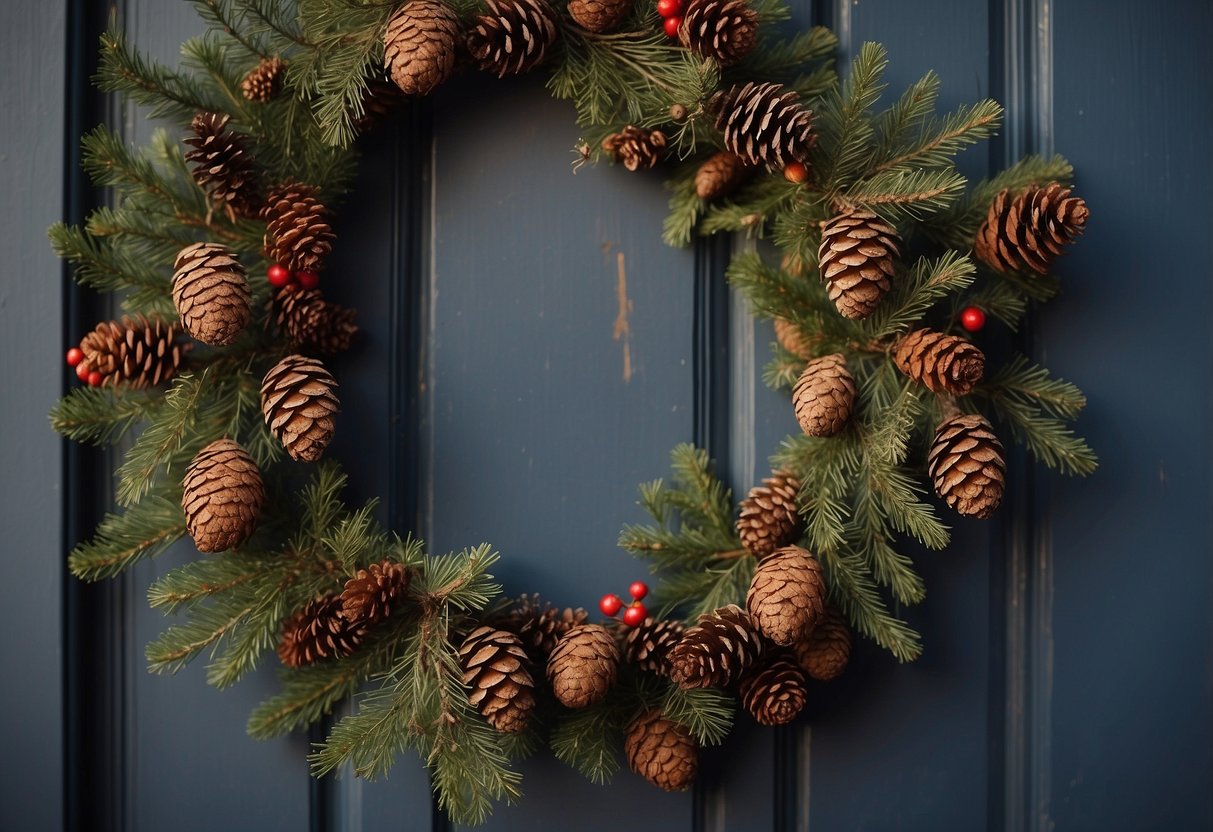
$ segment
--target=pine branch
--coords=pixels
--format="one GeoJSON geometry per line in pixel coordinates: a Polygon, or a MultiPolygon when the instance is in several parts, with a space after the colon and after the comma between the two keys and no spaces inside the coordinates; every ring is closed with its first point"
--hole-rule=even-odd
{"type": "Polygon", "coordinates": [[[947,167],[953,163],[953,157],[966,147],[987,139],[996,133],[1001,121],[1002,107],[989,98],[972,105],[964,105],[938,123],[926,125],[917,139],[910,144],[886,151],[887,155],[879,155],[874,159],[875,165],[868,170],[867,176],[903,169],[947,167]]]}
{"type": "Polygon", "coordinates": [[[665,717],[681,725],[688,730],[702,747],[720,745],[732,729],[737,703],[734,698],[723,691],[713,688],[682,690],[677,685],[669,684],[661,703],[661,709],[665,717]]]}
{"type": "Polygon", "coordinates": [[[939,299],[967,288],[973,281],[976,268],[967,256],[956,251],[949,251],[935,260],[920,258],[910,271],[896,281],[894,290],[861,325],[872,339],[881,340],[906,331],[921,323],[923,316],[939,299]]]}
{"type": "Polygon", "coordinates": [[[904,622],[891,615],[873,583],[869,571],[857,556],[823,551],[818,555],[826,571],[833,601],[841,607],[858,631],[874,640],[902,662],[914,661],[922,652],[920,636],[904,622]]]}
{"type": "Polygon", "coordinates": [[[623,744],[622,716],[618,702],[609,700],[586,708],[562,713],[553,730],[549,742],[553,755],[562,762],[578,771],[592,783],[603,785],[609,783],[619,768],[618,750],[623,744]]]}
{"type": "Polygon", "coordinates": [[[875,126],[876,143],[868,166],[869,170],[874,166],[893,157],[904,143],[907,135],[921,126],[934,111],[939,92],[940,78],[934,71],[928,71],[923,77],[906,89],[895,104],[880,115],[875,126]]]}
{"type": "Polygon", "coordinates": [[[50,420],[54,430],[68,439],[100,446],[112,445],[121,441],[138,422],[157,409],[161,398],[158,393],[151,391],[124,390],[121,395],[115,395],[111,388],[78,387],[73,389],[57,403],[50,413],[50,420]]]}
{"type": "Polygon", "coordinates": [[[837,202],[844,207],[863,206],[879,213],[894,222],[910,219],[920,219],[947,208],[962,194],[966,179],[953,168],[911,170],[899,167],[881,172],[855,183],[837,202]]]}
{"type": "Polygon", "coordinates": [[[185,534],[185,523],[179,500],[153,493],[121,514],[108,514],[98,526],[91,541],[75,546],[68,558],[69,569],[76,578],[91,582],[115,576],[141,560],[159,555],[185,534]]]}
{"type": "Polygon", "coordinates": [[[48,232],[55,254],[76,266],[76,279],[83,286],[105,292],[146,291],[167,296],[170,289],[170,279],[168,275],[118,248],[108,241],[94,239],[78,227],[57,223],[48,232]]]}
{"type": "Polygon", "coordinates": [[[822,191],[829,193],[841,190],[862,167],[870,153],[869,146],[875,131],[868,112],[879,98],[884,88],[882,77],[888,62],[886,50],[877,43],[866,42],[852,62],[847,78],[825,97],[817,122],[820,138],[813,165],[822,191]]]}
{"type": "Polygon", "coordinates": [[[171,70],[151,60],[129,47],[124,34],[116,28],[111,28],[101,36],[101,58],[98,73],[94,80],[102,91],[123,93],[136,103],[149,108],[148,117],[152,119],[170,119],[181,122],[188,121],[196,111],[223,111],[223,100],[189,75],[171,70]]]}
{"type": "Polygon", "coordinates": [[[666,180],[666,188],[670,191],[669,210],[663,226],[663,240],[668,245],[676,247],[685,247],[691,243],[695,228],[705,207],[704,202],[697,196],[694,179],[700,162],[692,162],[680,166],[679,171],[666,180]]]}

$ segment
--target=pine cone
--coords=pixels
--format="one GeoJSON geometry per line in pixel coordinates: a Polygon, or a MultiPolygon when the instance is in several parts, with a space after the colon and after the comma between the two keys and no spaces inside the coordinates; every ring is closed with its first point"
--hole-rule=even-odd
{"type": "Polygon", "coordinates": [[[926,329],[919,329],[908,334],[898,343],[894,357],[895,362],[900,370],[912,379],[923,384],[933,392],[944,392],[956,395],[967,395],[984,377],[985,358],[981,350],[966,339],[926,329]]]}
{"type": "Polygon", "coordinates": [[[605,627],[593,624],[583,624],[570,629],[560,638],[547,663],[547,675],[556,698],[565,706],[574,709],[587,707],[603,700],[614,683],[620,656],[614,637],[605,627]]]}
{"type": "Polygon", "coordinates": [[[794,647],[797,661],[802,669],[812,678],[821,681],[829,681],[840,675],[848,664],[853,638],[845,618],[839,610],[832,606],[827,606],[824,615],[820,617],[809,637],[798,642],[794,647]]]}
{"type": "Polygon", "coordinates": [[[542,63],[557,37],[555,14],[544,0],[485,0],[488,12],[477,17],[466,38],[469,52],[482,70],[496,73],[500,77],[527,72],[542,63]]]}
{"type": "Polygon", "coordinates": [[[333,377],[318,360],[295,354],[285,357],[267,372],[261,388],[262,409],[265,420],[271,431],[283,444],[289,455],[297,461],[312,462],[320,458],[332,437],[335,426],[333,416],[339,411],[339,403],[334,391],[337,385],[333,377]]]}
{"type": "Polygon", "coordinates": [[[714,59],[723,67],[732,66],[742,61],[754,48],[757,38],[757,13],[743,0],[690,0],[685,11],[678,35],[683,46],[704,57],[714,59]]]}
{"type": "Polygon", "coordinates": [[[870,210],[849,210],[829,220],[824,226],[819,251],[820,276],[827,285],[829,296],[844,317],[855,320],[866,318],[873,312],[890,287],[890,280],[895,274],[893,259],[899,252],[900,239],[895,228],[870,210]]]}
{"type": "Polygon", "coordinates": [[[582,608],[558,608],[548,603],[541,603],[538,595],[523,595],[500,623],[501,628],[513,633],[519,637],[533,663],[540,667],[546,666],[550,655],[561,637],[574,627],[587,623],[589,614],[582,608]]]}
{"type": "Polygon", "coordinates": [[[84,337],[79,345],[84,357],[76,369],[82,378],[94,371],[102,376],[101,384],[114,386],[125,382],[131,389],[140,389],[159,384],[172,378],[181,367],[192,345],[178,342],[181,329],[178,324],[167,324],[160,320],[134,316],[115,321],[102,322],[84,337]]]}
{"type": "Polygon", "coordinates": [[[681,640],[685,632],[685,626],[679,621],[670,619],[660,620],[648,617],[640,625],[630,628],[625,639],[623,650],[625,660],[643,670],[663,675],[668,673],[668,655],[673,646],[681,640]]]}
{"type": "Polygon", "coordinates": [[[742,679],[739,690],[742,703],[759,724],[770,726],[785,725],[793,721],[805,706],[807,697],[807,680],[803,671],[791,657],[781,653],[766,660],[742,679]]]}
{"type": "Polygon", "coordinates": [[[184,139],[185,143],[193,148],[185,154],[185,161],[193,165],[192,171],[194,179],[230,215],[254,216],[259,203],[255,161],[247,145],[247,139],[242,135],[225,129],[231,116],[201,111],[191,122],[190,128],[194,135],[184,139]]]}
{"type": "Polygon", "coordinates": [[[384,57],[387,70],[393,82],[407,95],[426,95],[450,77],[454,69],[459,28],[459,16],[442,0],[412,0],[398,8],[390,18],[384,34],[384,57]]]}
{"type": "Polygon", "coordinates": [[[1006,467],[1001,444],[988,421],[979,415],[959,415],[945,420],[938,427],[929,453],[928,470],[936,492],[948,505],[962,515],[986,519],[1000,504],[1004,492],[1006,467]]]}
{"type": "Polygon", "coordinates": [[[249,322],[251,315],[251,292],[243,266],[228,247],[220,244],[203,242],[193,244],[181,250],[176,257],[172,285],[172,298],[185,328],[191,336],[208,345],[223,346],[233,343],[249,322]]]}
{"type": "Polygon", "coordinates": [[[603,140],[601,148],[616,162],[622,162],[627,170],[634,171],[641,168],[648,169],[654,168],[664,156],[667,140],[665,135],[659,130],[647,131],[629,124],[622,131],[610,135],[603,140]]]}
{"type": "Polygon", "coordinates": [[[184,477],[182,503],[188,532],[199,552],[219,552],[238,547],[252,535],[256,527],[265,496],[263,483],[258,467],[250,455],[235,440],[219,439],[202,448],[193,458],[184,477]]]}
{"type": "Polygon", "coordinates": [[[264,240],[267,259],[282,265],[291,271],[319,272],[331,250],[335,237],[328,220],[328,211],[317,198],[315,187],[296,183],[289,183],[277,187],[271,191],[262,213],[267,225],[264,240]]]}
{"type": "Polygon", "coordinates": [[[358,570],[354,576],[346,581],[341,597],[343,617],[354,626],[374,626],[389,616],[396,603],[404,598],[407,592],[410,580],[407,568],[399,562],[387,560],[358,570]]]}
{"type": "Polygon", "coordinates": [[[675,722],[664,717],[661,709],[652,709],[637,717],[628,724],[625,734],[625,752],[630,770],[644,778],[654,785],[666,791],[682,791],[690,788],[696,776],[698,764],[698,744],[687,729],[675,722]]]}
{"type": "Polygon", "coordinates": [[[793,391],[793,403],[797,419],[804,434],[821,437],[832,436],[843,430],[852,413],[857,389],[842,353],[835,353],[810,361],[795,384],[793,391]]]}
{"type": "Polygon", "coordinates": [[[753,577],[747,596],[747,608],[753,622],[765,636],[777,645],[788,646],[807,638],[824,613],[826,589],[820,566],[815,558],[806,550],[798,546],[787,546],[776,551],[760,563],[753,577]]]}
{"type": "Polygon", "coordinates": [[[517,733],[525,730],[536,701],[534,683],[527,667],[527,655],[519,638],[511,633],[482,625],[468,635],[459,648],[460,665],[463,671],[463,684],[469,688],[468,700],[485,718],[494,729],[503,733],[517,733]]]}
{"type": "Polygon", "coordinates": [[[315,598],[284,622],[282,637],[277,650],[281,662],[287,667],[296,668],[308,665],[333,656],[343,656],[352,653],[361,642],[365,634],[363,629],[351,626],[341,615],[342,606],[340,596],[332,594],[315,598]]]}
{"type": "Polygon", "coordinates": [[[275,318],[279,330],[285,333],[293,346],[301,351],[330,355],[348,350],[358,332],[358,326],[353,322],[358,312],[324,300],[319,289],[303,289],[293,285],[288,285],[279,290],[275,298],[275,318]]]}
{"type": "Polygon", "coordinates": [[[577,24],[588,31],[596,33],[605,33],[617,27],[632,12],[633,0],[570,0],[567,6],[569,14],[577,24]]]}
{"type": "Polygon", "coordinates": [[[719,151],[703,162],[696,172],[694,180],[697,195],[701,200],[710,201],[722,198],[730,194],[746,179],[750,169],[740,157],[730,151],[719,151]]]}
{"type": "Polygon", "coordinates": [[[740,514],[736,526],[743,546],[757,558],[762,559],[780,547],[793,543],[801,535],[802,523],[795,500],[801,484],[789,472],[776,471],[759,486],[754,487],[740,505],[740,514]]]}
{"type": "Polygon", "coordinates": [[[776,339],[782,349],[803,360],[808,361],[812,356],[812,346],[811,339],[804,334],[797,325],[790,321],[782,318],[774,318],[773,322],[776,339]]]}
{"type": "Polygon", "coordinates": [[[816,140],[813,128],[811,111],[801,106],[796,92],[775,83],[758,84],[751,82],[743,86],[737,85],[713,100],[712,107],[717,108],[716,129],[723,133],[726,148],[751,165],[764,165],[773,170],[781,170],[792,161],[808,165],[808,155],[816,140]]]}
{"type": "Polygon", "coordinates": [[[696,626],[687,630],[680,642],[671,649],[668,659],[669,677],[684,689],[711,687],[727,687],[737,680],[760,656],[764,647],[760,633],[748,613],[735,605],[728,605],[700,617],[696,626]]]}
{"type": "Polygon", "coordinates": [[[354,111],[351,115],[354,128],[359,134],[364,133],[386,120],[408,99],[395,83],[372,77],[367,83],[367,88],[362,98],[360,111],[354,111]]]}
{"type": "Polygon", "coordinates": [[[996,196],[976,237],[975,248],[977,254],[985,263],[998,272],[1029,270],[1043,275],[1048,271],[1054,259],[1061,254],[1064,246],[1074,240],[1083,232],[1089,211],[1083,199],[1070,196],[1071,190],[1054,181],[1042,188],[1034,185],[1014,195],[1006,188],[996,196]]]}
{"type": "Polygon", "coordinates": [[[267,102],[277,95],[281,87],[282,78],[287,64],[278,56],[261,59],[257,66],[250,70],[241,82],[242,95],[249,101],[261,103],[267,102]]]}

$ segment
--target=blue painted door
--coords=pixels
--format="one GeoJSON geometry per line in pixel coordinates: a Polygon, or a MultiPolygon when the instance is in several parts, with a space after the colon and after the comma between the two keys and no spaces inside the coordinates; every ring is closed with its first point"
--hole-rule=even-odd
{"type": "MultiPolygon", "coordinates": [[[[1094,215],[1088,233],[1063,264],[1064,296],[1039,314],[1025,347],[1091,397],[1081,428],[1103,459],[1095,478],[1072,482],[1016,464],[1010,503],[992,523],[960,522],[950,550],[918,557],[930,596],[906,615],[924,635],[928,652],[910,667],[864,645],[849,670],[789,730],[738,729],[725,747],[708,753],[694,793],[665,796],[625,772],[608,788],[593,787],[545,756],[525,763],[525,802],[499,810],[487,829],[884,830],[1189,830],[1213,828],[1213,564],[1210,527],[1213,346],[1210,342],[1213,168],[1206,145],[1213,128],[1213,7],[1204,2],[1000,0],[798,0],[796,23],[825,22],[839,33],[844,60],[868,39],[888,46],[894,91],[933,67],[944,79],[941,108],[989,95],[1008,106],[1003,137],[964,156],[964,170],[975,177],[1029,152],[1065,152],[1094,215]]],[[[490,540],[504,555],[499,575],[510,592],[533,590],[582,606],[640,574],[613,542],[622,524],[639,520],[635,484],[663,474],[667,449],[685,439],[708,445],[735,490],[757,482],[769,453],[793,426],[787,405],[759,382],[771,332],[723,288],[719,249],[669,250],[659,240],[665,199],[658,178],[568,166],[578,136],[569,106],[551,101],[537,79],[500,83],[466,77],[370,140],[356,199],[343,209],[331,293],[360,309],[367,344],[339,367],[345,412],[334,452],[352,469],[352,499],[384,494],[383,521],[417,531],[440,550],[490,540]]],[[[0,644],[5,752],[0,788],[0,830],[444,830],[417,760],[401,759],[389,782],[310,781],[304,758],[309,737],[257,744],[242,731],[247,711],[275,685],[268,670],[221,694],[207,687],[201,666],[167,679],[145,673],[141,648],[164,624],[142,601],[148,582],[189,555],[175,551],[108,586],[80,587],[64,577],[63,556],[105,488],[104,464],[60,446],[43,415],[65,385],[58,354],[95,310],[68,288],[42,237],[51,221],[80,214],[92,199],[72,166],[77,133],[104,118],[137,140],[150,130],[138,112],[86,101],[91,32],[110,4],[49,0],[0,4],[4,203],[0,335],[12,393],[1,400],[0,517],[11,628],[0,644]]],[[[166,61],[198,26],[188,5],[167,0],[122,0],[113,6],[130,37],[166,61]]]]}

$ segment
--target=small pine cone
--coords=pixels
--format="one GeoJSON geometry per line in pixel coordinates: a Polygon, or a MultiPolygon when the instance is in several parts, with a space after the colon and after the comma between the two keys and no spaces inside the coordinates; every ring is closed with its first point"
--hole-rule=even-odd
{"type": "Polygon", "coordinates": [[[690,0],[685,10],[678,35],[683,46],[704,57],[713,59],[723,67],[732,66],[742,61],[753,49],[756,43],[758,16],[745,0],[690,0]]]}
{"type": "Polygon", "coordinates": [[[394,607],[407,593],[410,579],[407,568],[402,563],[386,560],[356,571],[354,577],[347,580],[341,595],[343,617],[354,626],[372,626],[387,618],[394,607]]]}
{"type": "Polygon", "coordinates": [[[407,95],[426,95],[450,77],[454,69],[459,28],[458,15],[442,0],[411,0],[398,8],[389,20],[384,35],[384,56],[386,68],[393,82],[407,95]]]}
{"type": "Polygon", "coordinates": [[[320,660],[335,656],[343,656],[352,653],[361,642],[365,634],[363,628],[351,626],[341,614],[342,605],[339,595],[331,594],[315,598],[284,622],[282,637],[277,650],[281,662],[287,667],[296,668],[312,664],[320,660]]]}
{"type": "Polygon", "coordinates": [[[980,349],[964,338],[926,329],[919,329],[908,334],[898,343],[894,356],[895,363],[901,371],[912,379],[923,384],[933,392],[944,392],[956,395],[967,395],[984,377],[985,357],[980,349]]]}
{"type": "Polygon", "coordinates": [[[541,603],[538,595],[521,596],[515,605],[501,621],[500,626],[518,636],[532,661],[537,666],[545,666],[559,639],[573,627],[587,623],[589,616],[583,608],[558,608],[549,603],[541,603]]]}
{"type": "Polygon", "coordinates": [[[79,346],[84,356],[76,370],[85,374],[96,370],[102,377],[101,384],[114,386],[124,382],[133,389],[140,389],[159,384],[172,378],[179,371],[192,345],[177,341],[182,331],[178,323],[167,324],[160,320],[134,316],[100,323],[82,339],[79,346]]]}
{"type": "Polygon", "coordinates": [[[661,620],[648,617],[638,626],[630,628],[626,636],[623,649],[625,661],[635,665],[643,670],[663,675],[668,673],[668,656],[670,651],[682,638],[685,633],[685,627],[681,622],[673,619],[661,620]]]}
{"type": "Polygon", "coordinates": [[[947,504],[961,515],[985,519],[999,506],[1004,492],[1006,468],[1002,446],[988,421],[979,415],[959,415],[945,420],[938,427],[928,456],[928,470],[936,492],[947,504]]]}
{"type": "Polygon", "coordinates": [[[742,679],[739,692],[742,704],[760,725],[777,726],[789,724],[804,708],[807,698],[807,681],[804,671],[791,657],[782,652],[769,658],[742,679]]]}
{"type": "Polygon", "coordinates": [[[318,200],[316,188],[298,183],[288,183],[272,189],[262,212],[266,225],[264,244],[267,259],[281,264],[291,271],[319,272],[331,250],[335,236],[331,228],[326,207],[318,200]]]}
{"type": "Polygon", "coordinates": [[[473,27],[466,36],[468,50],[479,67],[483,70],[496,73],[500,77],[527,72],[543,62],[558,33],[555,13],[545,0],[485,0],[488,11],[476,17],[473,27]]]}
{"type": "Polygon", "coordinates": [[[617,27],[630,13],[633,7],[633,0],[570,0],[567,6],[569,14],[577,24],[588,31],[596,33],[605,33],[617,27]]]}
{"type": "Polygon", "coordinates": [[[845,618],[839,610],[832,606],[827,606],[824,615],[818,621],[808,638],[800,640],[794,647],[797,661],[802,669],[812,678],[821,681],[829,681],[840,675],[848,664],[853,638],[845,618]]]}
{"type": "Polygon", "coordinates": [[[764,647],[761,634],[748,613],[735,605],[728,605],[700,617],[696,626],[687,630],[680,642],[671,649],[668,659],[669,677],[684,689],[711,687],[727,687],[737,680],[761,655],[764,647]]]}
{"type": "Polygon", "coordinates": [[[784,350],[801,359],[807,361],[812,358],[812,342],[797,325],[790,321],[782,318],[775,318],[773,321],[776,340],[784,350]]]}
{"type": "Polygon", "coordinates": [[[857,389],[842,354],[836,353],[810,361],[795,384],[793,391],[793,400],[796,417],[804,434],[821,437],[833,436],[842,430],[852,415],[857,389]]]}
{"type": "Polygon", "coordinates": [[[547,675],[556,698],[565,706],[574,709],[587,707],[603,700],[614,683],[620,658],[619,651],[613,636],[605,627],[593,624],[583,624],[569,629],[560,639],[551,654],[547,666],[547,675]]]}
{"type": "Polygon", "coordinates": [[[740,157],[730,151],[719,151],[703,162],[696,172],[694,180],[697,195],[701,200],[710,201],[722,198],[730,194],[744,181],[751,170],[740,157]]]}
{"type": "Polygon", "coordinates": [[[664,155],[667,142],[666,136],[659,130],[650,131],[629,125],[621,131],[610,135],[603,140],[601,148],[616,162],[622,162],[627,170],[650,169],[656,166],[664,155]]]}
{"type": "Polygon", "coordinates": [[[330,355],[348,350],[359,329],[354,322],[356,311],[325,301],[319,289],[303,289],[293,285],[288,285],[279,290],[275,298],[275,319],[279,329],[287,336],[293,346],[301,351],[330,355]]]}
{"type": "Polygon", "coordinates": [[[1083,199],[1070,196],[1072,190],[1052,181],[1043,188],[1034,185],[1014,195],[1006,188],[996,196],[976,237],[975,248],[978,257],[997,272],[1029,270],[1043,275],[1048,271],[1054,259],[1062,253],[1063,247],[1083,232],[1089,211],[1083,199]]]}
{"type": "Polygon", "coordinates": [[[190,128],[194,135],[184,139],[185,143],[193,148],[185,154],[185,161],[193,165],[192,172],[196,182],[231,215],[254,216],[259,203],[255,161],[244,135],[226,130],[230,116],[201,111],[192,120],[190,128]]]}
{"type": "Polygon", "coordinates": [[[787,546],[776,551],[760,563],[751,582],[746,601],[750,617],[761,633],[777,645],[790,646],[808,637],[824,613],[826,589],[819,563],[808,551],[798,546],[787,546]]]}
{"type": "Polygon", "coordinates": [[[286,63],[278,56],[261,59],[257,66],[250,70],[241,82],[242,95],[249,101],[261,103],[267,102],[276,96],[281,88],[282,78],[286,68],[286,63]]]}
{"type": "Polygon", "coordinates": [[[469,688],[468,700],[485,718],[494,729],[503,733],[517,733],[525,730],[536,701],[534,682],[527,668],[528,659],[520,639],[511,633],[488,626],[480,626],[466,637],[459,649],[460,665],[463,671],[463,684],[469,688]]]}
{"type": "Polygon", "coordinates": [[[297,461],[312,462],[320,458],[331,439],[335,428],[334,415],[339,411],[339,403],[334,391],[337,385],[333,377],[318,360],[295,354],[285,357],[267,372],[262,384],[261,397],[263,416],[272,433],[282,442],[289,455],[297,461]]]}
{"type": "Polygon", "coordinates": [[[698,762],[698,744],[685,727],[664,717],[661,709],[652,709],[640,715],[630,722],[625,730],[625,752],[630,770],[664,791],[683,791],[690,788],[697,774],[698,762]]]}
{"type": "Polygon", "coordinates": [[[866,318],[873,312],[890,287],[890,280],[895,274],[893,258],[898,255],[900,239],[895,228],[873,212],[865,210],[850,210],[831,219],[824,225],[819,252],[819,266],[822,279],[826,284],[829,296],[844,317],[855,320],[866,318]]]}
{"type": "Polygon", "coordinates": [[[789,472],[776,471],[759,486],[754,487],[740,505],[740,513],[736,526],[743,546],[758,559],[765,558],[777,549],[795,542],[802,530],[802,521],[797,507],[796,498],[801,484],[789,472]]]}
{"type": "Polygon", "coordinates": [[[377,78],[373,78],[367,81],[367,88],[361,100],[361,108],[351,113],[354,128],[359,133],[365,133],[386,120],[404,104],[408,99],[395,83],[377,78]]]}
{"type": "Polygon", "coordinates": [[[808,155],[816,140],[811,111],[799,105],[797,93],[775,83],[737,85],[713,100],[711,106],[716,109],[716,129],[723,133],[726,148],[739,156],[749,165],[765,165],[772,170],[781,170],[793,161],[808,165],[808,155]]]}
{"type": "Polygon", "coordinates": [[[175,261],[175,272],[172,282],[172,297],[186,331],[197,340],[212,346],[225,346],[234,342],[250,321],[252,296],[244,268],[229,247],[219,244],[202,242],[190,245],[179,252],[175,261]]]}
{"type": "Polygon", "coordinates": [[[265,496],[264,488],[259,469],[250,455],[235,440],[219,439],[205,446],[193,458],[184,477],[182,503],[188,532],[199,552],[220,552],[237,547],[246,541],[255,531],[265,496]]]}

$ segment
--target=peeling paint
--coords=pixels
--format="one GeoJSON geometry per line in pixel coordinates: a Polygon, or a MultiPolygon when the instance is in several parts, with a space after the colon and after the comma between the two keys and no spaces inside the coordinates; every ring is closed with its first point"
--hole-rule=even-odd
{"type": "Polygon", "coordinates": [[[633,308],[632,303],[627,294],[627,286],[625,256],[623,252],[618,252],[616,256],[617,274],[616,295],[618,310],[614,326],[613,336],[615,341],[622,341],[623,349],[623,383],[629,383],[633,374],[630,346],[630,331],[629,316],[633,308]]]}

